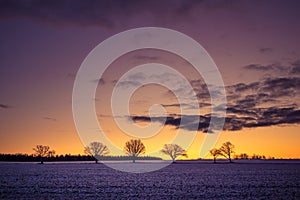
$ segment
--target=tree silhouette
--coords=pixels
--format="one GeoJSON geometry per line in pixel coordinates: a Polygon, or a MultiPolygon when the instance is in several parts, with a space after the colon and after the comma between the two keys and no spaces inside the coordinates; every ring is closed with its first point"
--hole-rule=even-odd
{"type": "Polygon", "coordinates": [[[144,154],[146,150],[145,146],[144,145],[141,141],[140,139],[133,139],[131,140],[126,142],[125,145],[124,149],[125,153],[129,155],[130,156],[132,156],[133,162],[134,164],[137,156],[138,157],[140,154],[144,154]]]}
{"type": "Polygon", "coordinates": [[[166,144],[162,147],[164,148],[160,151],[163,153],[170,156],[172,160],[173,163],[177,157],[183,155],[183,156],[187,156],[186,152],[183,148],[176,144],[166,144]]]}
{"type": "Polygon", "coordinates": [[[50,157],[54,157],[54,156],[56,152],[53,150],[49,151],[48,150],[47,156],[50,157]]]}
{"type": "Polygon", "coordinates": [[[228,141],[228,142],[223,143],[223,144],[220,148],[221,155],[228,159],[230,163],[232,163],[231,156],[233,152],[234,154],[234,145],[228,141]]]}
{"type": "Polygon", "coordinates": [[[235,156],[236,159],[249,159],[249,158],[248,154],[244,153],[242,153],[240,154],[235,156]]]}
{"type": "Polygon", "coordinates": [[[211,149],[210,152],[210,153],[214,158],[214,163],[216,163],[216,159],[220,154],[221,156],[221,150],[219,149],[213,148],[215,149],[211,149]]]}
{"type": "Polygon", "coordinates": [[[253,154],[251,158],[252,159],[265,159],[267,158],[263,155],[259,155],[253,154]]]}
{"type": "Polygon", "coordinates": [[[85,153],[90,155],[94,157],[95,159],[95,163],[98,163],[98,161],[97,157],[101,156],[105,156],[105,155],[109,154],[109,150],[106,145],[103,144],[99,142],[91,142],[89,146],[86,146],[84,151],[85,153]]]}
{"type": "Polygon", "coordinates": [[[44,155],[45,157],[48,153],[50,149],[50,147],[48,146],[40,145],[36,145],[36,147],[32,149],[35,151],[35,155],[39,157],[40,157],[41,164],[45,163],[43,161],[44,155]]]}

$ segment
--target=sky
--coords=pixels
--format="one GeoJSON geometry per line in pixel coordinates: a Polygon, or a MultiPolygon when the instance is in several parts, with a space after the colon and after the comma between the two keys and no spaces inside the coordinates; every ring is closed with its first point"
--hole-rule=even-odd
{"type": "MultiPolygon", "coordinates": [[[[295,0],[282,1],[276,0],[254,1],[196,0],[154,1],[121,0],[111,1],[64,1],[28,1],[0,0],[0,139],[0,153],[33,153],[32,148],[38,144],[48,145],[59,154],[83,154],[84,144],[81,140],[74,123],[72,111],[72,91],[76,74],[85,58],[99,43],[116,34],[130,29],[144,27],[161,27],[176,30],[191,37],[203,46],[217,65],[225,85],[227,102],[227,113],[223,130],[215,146],[220,147],[223,142],[230,141],[235,145],[236,153],[260,154],[280,158],[300,158],[300,112],[299,108],[300,102],[300,23],[299,2],[295,0]]],[[[193,135],[194,139],[187,150],[189,158],[198,158],[204,138],[211,133],[207,130],[211,117],[210,99],[205,82],[184,59],[171,53],[158,50],[149,49],[131,52],[115,60],[104,74],[98,83],[95,101],[95,105],[99,123],[107,138],[116,146],[121,149],[127,140],[133,138],[118,128],[110,108],[112,90],[117,87],[116,83],[124,73],[136,66],[151,62],[166,64],[177,70],[185,76],[192,86],[197,97],[200,108],[199,121],[192,121],[200,127],[195,131],[187,124],[180,125],[180,106],[174,94],[164,87],[152,84],[141,87],[133,94],[129,104],[131,122],[143,127],[150,123],[149,109],[154,104],[161,104],[166,111],[167,120],[165,126],[159,115],[152,116],[152,121],[162,129],[155,136],[142,140],[145,144],[148,153],[160,148],[166,143],[170,143],[179,130],[184,132],[187,136],[193,135]]],[[[120,87],[128,87],[132,85],[138,85],[140,80],[144,79],[145,74],[138,74],[127,79],[120,87]]],[[[186,90],[177,79],[175,84],[181,95],[185,95],[186,90]]],[[[160,80],[168,79],[173,80],[171,74],[161,74],[160,80]]],[[[181,106],[189,107],[191,105],[187,102],[181,106]]],[[[165,157],[157,153],[153,155],[165,157]]]]}

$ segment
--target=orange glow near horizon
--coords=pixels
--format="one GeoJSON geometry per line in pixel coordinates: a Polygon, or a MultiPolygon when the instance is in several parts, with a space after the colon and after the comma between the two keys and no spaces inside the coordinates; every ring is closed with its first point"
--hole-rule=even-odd
{"type": "MultiPolygon", "coordinates": [[[[299,138],[298,134],[299,126],[284,126],[278,127],[259,128],[253,129],[247,129],[240,131],[224,131],[220,136],[215,146],[217,148],[221,146],[224,142],[229,141],[235,145],[235,154],[246,153],[250,156],[254,154],[264,155],[268,158],[269,156],[277,158],[291,158],[293,159],[300,158],[300,153],[299,138]],[[284,132],[284,138],[282,136],[284,132]]],[[[75,155],[80,154],[84,154],[84,146],[81,142],[80,139],[75,130],[73,131],[62,134],[60,138],[52,137],[51,130],[48,134],[46,131],[43,135],[40,135],[35,138],[23,138],[22,141],[16,141],[12,143],[5,142],[5,137],[3,138],[0,150],[1,153],[23,153],[32,154],[33,152],[32,148],[38,144],[49,145],[51,149],[55,150],[57,155],[64,154],[70,154],[75,155]]],[[[205,134],[205,133],[198,132],[194,141],[187,151],[188,155],[188,158],[183,157],[179,159],[198,159],[200,150],[205,134]]],[[[144,142],[147,149],[152,149],[150,146],[154,148],[158,148],[156,141],[144,142]]],[[[167,134],[167,132],[173,130],[166,127],[164,133],[167,134]]],[[[163,159],[167,159],[169,157],[159,154],[163,159]]],[[[208,154],[206,158],[212,158],[208,154]]],[[[122,142],[118,145],[122,146],[122,142]]],[[[110,153],[114,156],[113,152],[110,153]]]]}

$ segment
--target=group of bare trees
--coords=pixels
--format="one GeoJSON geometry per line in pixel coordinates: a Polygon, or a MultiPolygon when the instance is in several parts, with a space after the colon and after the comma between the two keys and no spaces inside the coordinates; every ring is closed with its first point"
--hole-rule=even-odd
{"type": "MultiPolygon", "coordinates": [[[[146,152],[146,148],[145,146],[140,139],[133,139],[126,142],[124,147],[124,151],[127,155],[131,157],[133,162],[135,162],[138,156],[145,153],[146,152]]],[[[95,159],[96,163],[98,162],[98,158],[109,154],[109,150],[108,150],[107,146],[99,142],[91,142],[89,146],[85,147],[85,153],[92,155],[95,159]]],[[[172,161],[174,162],[177,157],[180,156],[187,156],[186,152],[183,148],[176,144],[165,144],[160,152],[167,155],[171,157],[172,161]]]]}
{"type": "MultiPolygon", "coordinates": [[[[142,140],[129,140],[131,141],[127,141],[125,144],[124,150],[126,154],[132,157],[133,162],[135,162],[136,158],[141,154],[144,154],[146,151],[146,149],[144,145],[141,141],[142,140]]],[[[94,157],[96,163],[98,162],[98,158],[109,154],[109,150],[107,146],[99,142],[92,142],[89,144],[90,145],[85,147],[85,153],[86,153],[94,157]]]]}
{"type": "MultiPolygon", "coordinates": [[[[146,148],[140,139],[133,139],[126,142],[124,148],[124,152],[131,157],[133,162],[135,162],[138,156],[146,152],[146,148]]],[[[91,142],[85,149],[85,153],[90,155],[94,157],[97,164],[99,157],[109,155],[109,150],[107,146],[99,142],[91,142]]],[[[225,142],[219,149],[215,148],[210,150],[210,154],[214,157],[214,163],[216,163],[216,159],[218,156],[222,156],[229,160],[230,164],[232,161],[232,155],[234,152],[234,145],[229,142],[225,142]]],[[[177,157],[182,156],[187,156],[186,152],[183,148],[176,144],[165,144],[160,152],[171,157],[173,163],[177,157]]],[[[34,149],[36,157],[37,156],[39,157],[42,165],[45,157],[51,157],[55,155],[55,150],[50,150],[50,146],[38,145],[34,149]]]]}
{"type": "Polygon", "coordinates": [[[235,154],[234,159],[249,160],[249,159],[258,160],[272,159],[276,159],[273,157],[269,156],[268,158],[264,155],[259,155],[255,154],[251,155],[251,156],[245,153],[241,153],[241,154],[236,155],[235,154]]]}
{"type": "Polygon", "coordinates": [[[234,146],[233,144],[229,142],[224,142],[226,143],[223,143],[221,147],[217,149],[217,148],[212,149],[211,148],[210,153],[213,157],[214,161],[214,163],[216,163],[216,159],[218,156],[222,156],[226,158],[231,164],[232,162],[232,155],[234,152],[234,146]]]}

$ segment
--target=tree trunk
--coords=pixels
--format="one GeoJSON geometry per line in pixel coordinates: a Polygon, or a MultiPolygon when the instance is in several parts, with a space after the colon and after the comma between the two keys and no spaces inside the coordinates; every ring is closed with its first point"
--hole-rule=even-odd
{"type": "Polygon", "coordinates": [[[216,163],[216,157],[214,157],[214,163],[216,163]]]}
{"type": "Polygon", "coordinates": [[[133,163],[135,163],[136,159],[135,155],[134,157],[133,155],[133,163]]]}
{"type": "Polygon", "coordinates": [[[171,154],[172,163],[175,163],[175,157],[172,155],[171,154]]]}
{"type": "Polygon", "coordinates": [[[95,163],[98,164],[98,160],[96,159],[95,158],[95,163]]]}

